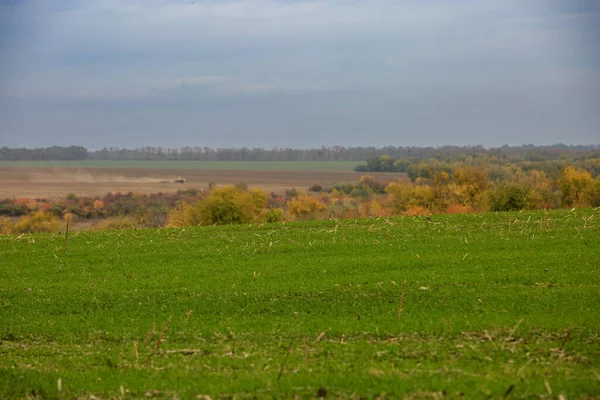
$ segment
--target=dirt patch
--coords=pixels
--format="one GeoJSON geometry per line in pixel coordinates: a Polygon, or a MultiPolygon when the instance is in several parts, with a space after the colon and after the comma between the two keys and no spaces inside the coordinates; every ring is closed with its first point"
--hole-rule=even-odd
{"type": "MultiPolygon", "coordinates": [[[[172,170],[141,168],[72,168],[0,167],[0,198],[26,197],[35,198],[54,198],[63,197],[70,192],[80,196],[101,196],[109,192],[119,192],[123,193],[134,192],[145,193],[174,192],[179,189],[206,188],[211,182],[220,185],[244,183],[252,188],[259,187],[269,192],[279,192],[293,188],[305,190],[312,185],[317,184],[326,187],[339,183],[356,183],[362,174],[354,172],[310,171],[284,171],[216,170],[180,169],[172,170]],[[180,176],[186,179],[185,183],[174,183],[175,179],[180,176]]],[[[406,179],[403,174],[381,173],[372,175],[384,182],[393,180],[406,179]]]]}

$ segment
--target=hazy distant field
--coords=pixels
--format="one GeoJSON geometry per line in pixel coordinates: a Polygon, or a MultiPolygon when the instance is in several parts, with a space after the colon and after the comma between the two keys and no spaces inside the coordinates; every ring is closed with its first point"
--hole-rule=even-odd
{"type": "MultiPolygon", "coordinates": [[[[80,196],[102,196],[109,192],[138,192],[142,193],[173,192],[179,189],[194,188],[206,188],[211,183],[222,185],[244,183],[253,188],[259,187],[269,192],[279,192],[293,188],[304,190],[315,184],[330,186],[339,183],[356,183],[362,174],[352,171],[359,162],[238,162],[216,161],[30,161],[0,162],[0,198],[28,197],[33,198],[62,197],[69,193],[74,193],[80,196]],[[177,184],[173,181],[181,175],[187,181],[183,184],[177,184]]],[[[403,179],[404,174],[376,174],[381,180],[403,179]]]]}
{"type": "Polygon", "coordinates": [[[598,210],[533,212],[414,218],[373,219],[283,224],[79,233],[71,236],[64,251],[64,235],[25,235],[0,238],[0,398],[89,398],[91,394],[105,398],[238,398],[311,398],[326,394],[326,398],[497,398],[554,398],[579,399],[600,397],[599,371],[600,355],[600,215],[598,210]],[[399,320],[399,306],[404,280],[406,286],[399,320]]]}
{"type": "MultiPolygon", "coordinates": [[[[244,183],[253,188],[259,187],[269,192],[279,192],[293,188],[304,190],[315,184],[325,187],[341,183],[357,183],[362,173],[352,172],[352,163],[339,163],[253,162],[152,162],[85,162],[47,162],[43,163],[29,162],[0,163],[0,198],[28,197],[33,198],[56,198],[71,193],[81,196],[102,196],[109,192],[135,192],[144,193],[173,192],[180,189],[205,188],[211,183],[222,185],[244,183]],[[175,183],[174,180],[180,176],[187,180],[184,184],[175,183]]],[[[384,182],[396,179],[406,179],[404,174],[398,173],[371,174],[384,182]]]]}
{"type": "Polygon", "coordinates": [[[67,168],[139,168],[162,169],[187,169],[210,170],[232,170],[269,171],[323,171],[352,172],[354,168],[362,162],[353,161],[325,162],[317,161],[313,162],[279,161],[202,161],[107,161],[86,160],[82,161],[0,161],[0,167],[29,167],[50,168],[54,167],[67,168]]]}

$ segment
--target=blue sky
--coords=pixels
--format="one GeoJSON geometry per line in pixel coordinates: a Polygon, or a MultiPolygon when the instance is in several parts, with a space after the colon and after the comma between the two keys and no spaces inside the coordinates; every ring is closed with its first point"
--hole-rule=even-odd
{"type": "Polygon", "coordinates": [[[593,0],[343,0],[321,1],[299,0],[108,0],[86,1],[64,0],[30,1],[0,1],[0,146],[83,145],[94,149],[106,146],[135,147],[142,146],[277,147],[364,146],[401,145],[432,146],[450,144],[496,146],[506,144],[600,143],[600,2],[593,0]]]}

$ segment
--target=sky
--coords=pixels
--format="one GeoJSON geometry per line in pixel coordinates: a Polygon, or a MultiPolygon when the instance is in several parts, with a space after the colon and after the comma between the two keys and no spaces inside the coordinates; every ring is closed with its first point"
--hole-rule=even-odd
{"type": "Polygon", "coordinates": [[[481,145],[486,147],[528,144],[600,144],[600,0],[85,0],[0,0],[0,147],[38,147],[56,145],[81,145],[89,148],[158,146],[247,147],[395,146],[481,145]]]}

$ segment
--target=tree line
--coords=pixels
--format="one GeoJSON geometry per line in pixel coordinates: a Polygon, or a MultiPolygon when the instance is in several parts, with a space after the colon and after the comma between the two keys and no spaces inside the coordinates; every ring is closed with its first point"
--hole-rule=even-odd
{"type": "Polygon", "coordinates": [[[563,172],[565,168],[569,166],[586,171],[594,178],[600,176],[600,151],[593,150],[585,152],[563,152],[556,160],[546,156],[513,156],[490,154],[471,154],[460,157],[456,156],[448,157],[437,157],[426,159],[422,159],[415,157],[397,159],[386,155],[382,155],[368,160],[365,164],[361,164],[355,167],[356,172],[393,172],[406,173],[413,183],[419,180],[431,180],[442,175],[450,176],[458,169],[465,166],[480,167],[485,170],[490,180],[495,181],[507,180],[531,171],[538,171],[550,177],[555,178],[563,172]]]}
{"type": "MultiPolygon", "coordinates": [[[[348,161],[365,162],[385,156],[395,160],[421,160],[436,159],[440,161],[452,162],[471,157],[494,157],[505,160],[517,159],[522,161],[539,162],[567,159],[574,160],[591,157],[600,158],[600,145],[574,145],[557,144],[549,146],[537,146],[531,145],[487,148],[477,146],[406,147],[402,146],[366,147],[353,147],[335,146],[307,149],[281,148],[213,148],[196,146],[192,147],[168,148],[149,146],[132,149],[113,147],[106,147],[99,150],[90,150],[81,146],[56,146],[36,148],[0,148],[0,160],[6,161],[81,160],[151,160],[190,161],[348,161]]],[[[363,171],[377,171],[371,165],[363,171]]]]}

